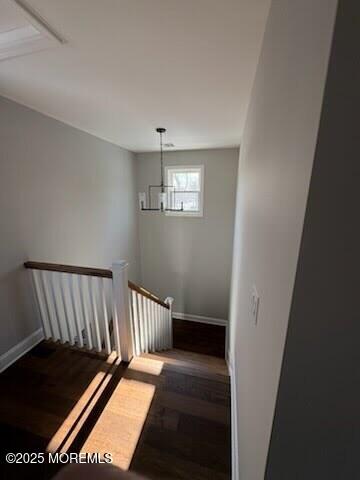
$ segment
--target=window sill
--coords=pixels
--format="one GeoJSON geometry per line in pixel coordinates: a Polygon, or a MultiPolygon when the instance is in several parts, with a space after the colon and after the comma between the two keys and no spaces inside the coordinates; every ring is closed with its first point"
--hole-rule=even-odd
{"type": "Polygon", "coordinates": [[[168,216],[176,217],[191,218],[199,218],[203,217],[203,212],[165,212],[165,215],[168,216]]]}

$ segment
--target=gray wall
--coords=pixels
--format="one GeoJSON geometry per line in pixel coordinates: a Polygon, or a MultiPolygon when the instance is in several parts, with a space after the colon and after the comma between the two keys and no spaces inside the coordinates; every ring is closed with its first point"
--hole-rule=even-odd
{"type": "Polygon", "coordinates": [[[139,258],[137,223],[137,207],[134,156],[129,152],[8,100],[0,98],[0,317],[0,355],[22,340],[39,327],[29,295],[29,281],[21,265],[26,259],[73,264],[106,267],[115,259],[127,259],[130,263],[130,278],[138,280],[139,258]]]}
{"type": "MultiPolygon", "coordinates": [[[[238,442],[237,458],[240,470],[234,476],[243,480],[263,480],[270,437],[297,263],[310,179],[313,162],[337,0],[278,0],[272,2],[262,47],[240,152],[234,252],[230,323],[230,359],[235,381],[234,396],[237,427],[234,432],[238,442]],[[251,315],[251,293],[254,284],[260,296],[258,320],[256,326],[251,315]]],[[[305,478],[289,474],[286,478],[305,478]]]]}
{"type": "Polygon", "coordinates": [[[360,4],[354,0],[340,0],[322,112],[319,133],[306,213],[280,383],[266,478],[270,480],[304,479],[351,480],[360,477],[360,419],[359,415],[360,395],[359,368],[360,364],[359,251],[360,239],[359,216],[360,201],[359,122],[360,98],[359,94],[360,72],[358,49],[360,42],[359,22],[360,18],[360,4]]]}
{"type": "MultiPolygon", "coordinates": [[[[200,218],[173,217],[154,213],[140,213],[140,232],[142,281],[145,286],[163,297],[170,295],[175,298],[174,311],[183,313],[202,315],[218,318],[228,319],[228,310],[232,254],[232,246],[238,154],[238,149],[219,149],[169,152],[165,153],[165,165],[194,165],[203,164],[205,168],[204,201],[204,216],[200,218]]],[[[138,180],[139,191],[145,191],[150,183],[159,183],[159,173],[160,169],[158,153],[137,154],[138,180]]]]}

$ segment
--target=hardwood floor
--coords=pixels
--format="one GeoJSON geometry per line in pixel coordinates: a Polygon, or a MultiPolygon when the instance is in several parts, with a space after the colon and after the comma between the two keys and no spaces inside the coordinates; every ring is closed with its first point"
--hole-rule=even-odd
{"type": "Polygon", "coordinates": [[[211,355],[223,358],[225,357],[225,338],[226,332],[224,326],[213,325],[190,321],[185,320],[173,319],[173,339],[174,347],[179,349],[201,353],[207,355],[211,355]]]}
{"type": "Polygon", "coordinates": [[[4,464],[5,452],[111,452],[115,464],[139,473],[149,479],[225,480],[230,478],[230,387],[226,364],[223,359],[175,349],[170,351],[134,358],[130,364],[119,364],[113,357],[107,358],[43,342],[0,375],[0,413],[1,477],[5,479],[51,478],[59,466],[46,463],[39,465],[4,464]]]}

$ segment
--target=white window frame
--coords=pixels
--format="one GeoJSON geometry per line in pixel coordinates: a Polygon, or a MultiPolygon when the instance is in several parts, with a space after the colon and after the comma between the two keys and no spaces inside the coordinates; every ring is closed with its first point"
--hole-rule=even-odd
{"type": "MultiPolygon", "coordinates": [[[[192,217],[203,217],[204,207],[204,178],[205,172],[204,165],[175,165],[171,166],[165,166],[165,181],[166,185],[169,185],[169,172],[172,171],[172,172],[176,171],[180,172],[187,171],[187,172],[192,170],[196,171],[200,171],[200,186],[199,203],[199,207],[200,207],[198,211],[181,211],[177,212],[173,211],[166,211],[167,216],[192,217]]],[[[171,191],[172,193],[172,189],[169,189],[169,195],[171,191]]],[[[168,201],[168,206],[170,206],[169,203],[168,201]]]]}

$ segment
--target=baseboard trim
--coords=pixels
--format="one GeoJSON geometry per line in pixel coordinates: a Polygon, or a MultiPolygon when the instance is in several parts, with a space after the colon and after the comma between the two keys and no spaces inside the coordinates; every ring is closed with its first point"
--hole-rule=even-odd
{"type": "Polygon", "coordinates": [[[239,459],[238,452],[237,411],[237,399],[236,378],[234,364],[232,355],[228,354],[227,358],[227,362],[229,371],[230,378],[231,398],[231,450],[232,472],[232,480],[239,480],[239,459]]]}
{"type": "Polygon", "coordinates": [[[41,341],[44,339],[43,329],[41,327],[16,345],[2,355],[0,357],[0,373],[2,372],[41,341]]]}
{"type": "Polygon", "coordinates": [[[228,324],[227,320],[223,319],[192,314],[188,314],[179,312],[173,312],[172,316],[176,319],[191,321],[195,322],[223,326],[227,328],[228,324]]]}

